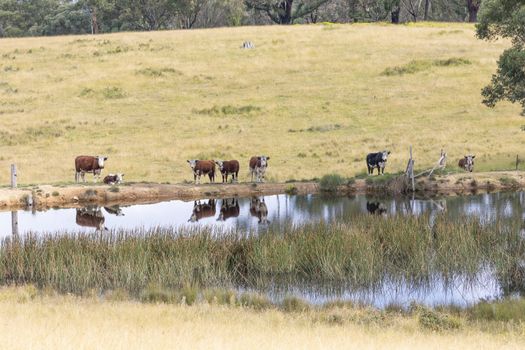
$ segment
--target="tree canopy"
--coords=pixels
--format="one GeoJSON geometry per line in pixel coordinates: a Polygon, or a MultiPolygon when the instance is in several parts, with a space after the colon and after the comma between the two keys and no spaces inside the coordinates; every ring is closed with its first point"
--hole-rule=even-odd
{"type": "Polygon", "coordinates": [[[505,50],[499,58],[497,72],[492,76],[491,83],[482,90],[482,94],[484,98],[483,103],[490,107],[494,107],[497,102],[502,100],[506,100],[516,103],[520,103],[522,107],[522,114],[525,114],[525,0],[483,0],[480,10],[479,22],[476,27],[477,35],[480,39],[490,40],[494,40],[498,38],[505,38],[510,39],[512,43],[512,47],[505,50]]]}

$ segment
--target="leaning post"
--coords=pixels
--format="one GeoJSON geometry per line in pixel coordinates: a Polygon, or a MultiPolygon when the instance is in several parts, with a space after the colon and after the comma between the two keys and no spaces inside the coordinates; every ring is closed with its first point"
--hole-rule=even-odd
{"type": "Polygon", "coordinates": [[[13,188],[13,189],[17,187],[17,171],[16,164],[11,164],[11,188],[13,188]]]}
{"type": "Polygon", "coordinates": [[[516,158],[516,162],[515,167],[516,171],[518,171],[519,163],[519,156],[517,153],[516,158]]]}
{"type": "Polygon", "coordinates": [[[412,173],[410,173],[412,185],[412,192],[415,192],[415,188],[414,171],[414,162],[412,152],[412,144],[410,147],[410,160],[411,164],[410,171],[412,173]]]}
{"type": "Polygon", "coordinates": [[[18,236],[19,232],[18,225],[18,213],[17,211],[13,211],[11,212],[12,226],[12,235],[14,236],[18,236]]]}

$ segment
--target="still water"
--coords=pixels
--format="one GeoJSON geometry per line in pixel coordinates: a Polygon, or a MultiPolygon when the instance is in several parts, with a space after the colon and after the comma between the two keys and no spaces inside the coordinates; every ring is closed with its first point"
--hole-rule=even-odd
{"type": "MultiPolygon", "coordinates": [[[[89,232],[164,226],[185,227],[213,226],[261,234],[269,228],[274,228],[284,225],[324,221],[350,220],[357,215],[375,215],[379,217],[393,215],[428,215],[430,221],[438,214],[444,214],[451,220],[466,216],[473,216],[488,222],[496,220],[502,221],[525,222],[525,192],[485,194],[434,199],[377,198],[360,195],[348,197],[325,197],[317,195],[292,196],[285,195],[245,198],[234,198],[188,202],[177,200],[144,205],[100,207],[95,206],[78,209],[61,209],[42,211],[0,212],[0,238],[8,237],[17,231],[22,236],[30,232],[38,234],[61,232],[89,232]],[[13,220],[17,221],[17,225],[13,225],[13,220]]],[[[382,284],[371,289],[355,289],[350,286],[334,286],[276,282],[261,286],[238,286],[239,290],[253,290],[265,293],[276,301],[287,295],[295,295],[314,303],[321,303],[336,299],[342,299],[382,307],[392,304],[407,306],[413,301],[433,306],[454,304],[460,306],[470,305],[482,299],[494,299],[503,296],[503,288],[490,267],[480,266],[476,276],[457,276],[452,279],[444,280],[437,276],[423,284],[386,278],[382,284]]]]}

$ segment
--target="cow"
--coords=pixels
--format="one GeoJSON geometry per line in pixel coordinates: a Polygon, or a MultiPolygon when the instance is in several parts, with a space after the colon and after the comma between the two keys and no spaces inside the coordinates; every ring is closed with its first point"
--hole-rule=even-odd
{"type": "Polygon", "coordinates": [[[466,171],[471,172],[473,171],[474,165],[474,161],[475,155],[466,155],[458,161],[458,166],[466,171]]]}
{"type": "Polygon", "coordinates": [[[123,180],[124,173],[118,173],[116,174],[110,174],[105,177],[104,177],[103,181],[105,184],[112,185],[120,184],[124,181],[123,180]]]}
{"type": "Polygon", "coordinates": [[[80,182],[80,178],[85,183],[85,172],[92,172],[94,176],[94,183],[100,178],[101,171],[104,167],[104,162],[109,158],[105,156],[79,156],[75,158],[75,171],[76,169],[75,178],[75,182],[80,182]]]}
{"type": "Polygon", "coordinates": [[[382,203],[378,202],[371,202],[367,201],[366,206],[367,212],[373,215],[383,215],[387,213],[387,210],[382,203]]]}
{"type": "Polygon", "coordinates": [[[255,156],[251,157],[249,162],[249,166],[251,177],[251,182],[253,182],[253,178],[255,174],[256,177],[256,181],[259,182],[264,182],[265,174],[268,165],[268,161],[271,157],[262,155],[263,156],[255,156]]]}
{"type": "Polygon", "coordinates": [[[266,205],[263,196],[262,200],[257,197],[252,197],[250,203],[250,213],[253,217],[257,217],[258,219],[258,223],[261,224],[269,224],[268,217],[268,209],[266,205]]]}
{"type": "Polygon", "coordinates": [[[97,207],[77,208],[76,211],[76,224],[80,226],[86,227],[90,227],[94,228],[98,231],[107,230],[107,229],[104,225],[105,219],[100,207],[96,206],[97,207]]]}
{"type": "Polygon", "coordinates": [[[225,161],[219,160],[214,160],[214,161],[217,165],[221,173],[222,177],[222,181],[223,183],[228,181],[228,175],[232,173],[232,182],[238,182],[239,162],[236,160],[225,161]]]}
{"type": "Polygon", "coordinates": [[[239,206],[238,199],[236,198],[228,198],[222,200],[219,216],[217,220],[218,221],[225,221],[230,218],[234,218],[239,216],[240,212],[240,208],[239,206]]]}
{"type": "Polygon", "coordinates": [[[369,153],[366,158],[366,160],[368,171],[368,175],[373,175],[374,168],[378,168],[378,175],[383,174],[384,174],[384,169],[386,165],[387,159],[391,152],[387,150],[375,153],[369,153]]]}
{"type": "Polygon", "coordinates": [[[104,207],[107,213],[118,216],[122,216],[126,215],[122,212],[122,210],[119,205],[112,205],[114,206],[104,207]]]}
{"type": "Polygon", "coordinates": [[[215,201],[214,199],[210,199],[207,203],[201,204],[201,202],[200,201],[196,201],[195,200],[193,209],[192,214],[188,222],[196,222],[203,218],[210,217],[214,217],[216,213],[216,206],[215,201]]]}
{"type": "Polygon", "coordinates": [[[208,175],[211,182],[215,182],[215,162],[212,160],[187,160],[193,172],[195,184],[200,183],[200,179],[201,175],[208,175]]]}

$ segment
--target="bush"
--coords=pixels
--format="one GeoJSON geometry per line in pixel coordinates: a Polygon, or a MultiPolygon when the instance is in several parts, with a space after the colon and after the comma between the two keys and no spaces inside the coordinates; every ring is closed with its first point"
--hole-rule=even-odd
{"type": "Polygon", "coordinates": [[[322,177],[320,181],[320,187],[321,191],[328,192],[336,192],[339,186],[343,185],[346,182],[344,178],[337,174],[327,174],[322,177]]]}
{"type": "Polygon", "coordinates": [[[302,312],[307,311],[310,309],[310,305],[304,301],[299,298],[291,296],[289,296],[284,299],[282,303],[282,309],[286,312],[302,312]]]}
{"type": "Polygon", "coordinates": [[[512,320],[521,322],[525,321],[525,299],[519,299],[515,300],[509,299],[489,303],[485,301],[479,303],[470,308],[468,312],[471,318],[477,320],[500,321],[508,321],[512,320]]]}
{"type": "Polygon", "coordinates": [[[459,329],[461,325],[460,320],[452,316],[448,315],[432,310],[424,308],[421,308],[418,319],[419,324],[422,328],[434,331],[442,331],[446,330],[459,329]]]}

